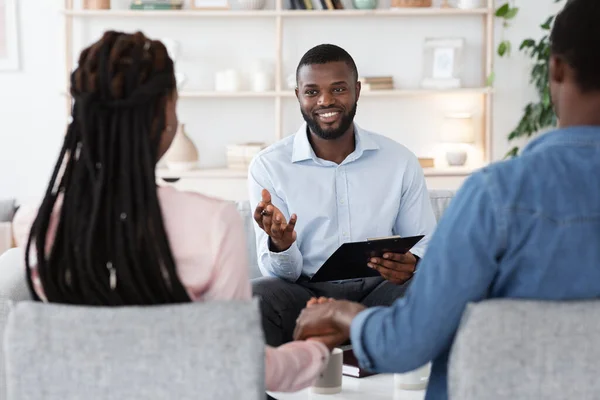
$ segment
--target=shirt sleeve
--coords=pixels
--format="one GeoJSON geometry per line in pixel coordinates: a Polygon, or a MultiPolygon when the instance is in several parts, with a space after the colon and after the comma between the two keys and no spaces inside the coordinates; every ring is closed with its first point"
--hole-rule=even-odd
{"type": "Polygon", "coordinates": [[[485,299],[497,271],[506,241],[507,221],[495,201],[497,197],[490,190],[489,173],[481,172],[470,177],[459,191],[440,220],[437,230],[433,235],[426,255],[421,261],[419,269],[405,297],[397,300],[391,307],[378,307],[369,309],[359,314],[353,321],[351,327],[351,337],[355,354],[363,367],[373,371],[402,373],[416,369],[437,357],[450,347],[467,303],[485,299]]]}
{"type": "Polygon", "coordinates": [[[214,269],[212,275],[212,281],[208,289],[203,295],[203,300],[246,300],[251,299],[251,287],[249,279],[246,241],[242,219],[234,205],[229,203],[224,203],[214,219],[215,223],[214,229],[216,240],[213,246],[215,253],[214,269]]]}
{"type": "Polygon", "coordinates": [[[329,359],[330,353],[327,347],[323,344],[319,342],[309,340],[307,341],[294,341],[275,348],[267,346],[265,350],[265,364],[266,372],[265,383],[268,391],[283,392],[292,392],[300,390],[312,385],[316,380],[327,364],[329,359]]]}
{"type": "Polygon", "coordinates": [[[423,171],[419,163],[417,158],[413,156],[410,159],[405,178],[403,182],[402,195],[398,215],[394,227],[394,234],[402,236],[415,236],[422,235],[426,236],[409,251],[422,259],[424,255],[430,238],[436,227],[436,219],[432,209],[431,202],[423,171]]]}
{"type": "MultiPolygon", "coordinates": [[[[255,232],[257,253],[259,269],[264,276],[271,276],[280,278],[294,283],[300,276],[302,272],[303,260],[297,242],[294,242],[290,248],[282,252],[271,252],[269,246],[269,236],[255,223],[253,223],[255,232]]],[[[250,165],[248,178],[249,192],[249,197],[251,210],[252,214],[262,198],[262,189],[266,189],[270,192],[272,199],[272,204],[282,211],[287,221],[291,217],[287,207],[283,200],[278,196],[269,177],[268,173],[261,159],[257,156],[250,165]]]]}

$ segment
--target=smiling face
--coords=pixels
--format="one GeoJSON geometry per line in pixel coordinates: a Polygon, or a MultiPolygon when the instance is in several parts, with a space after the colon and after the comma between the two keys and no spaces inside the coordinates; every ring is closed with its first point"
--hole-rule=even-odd
{"type": "Polygon", "coordinates": [[[357,82],[356,77],[351,68],[344,61],[337,61],[323,64],[312,64],[302,66],[298,72],[298,82],[296,93],[303,117],[312,133],[323,139],[330,140],[338,139],[351,130],[357,107],[357,103],[360,93],[360,82],[357,82]]]}

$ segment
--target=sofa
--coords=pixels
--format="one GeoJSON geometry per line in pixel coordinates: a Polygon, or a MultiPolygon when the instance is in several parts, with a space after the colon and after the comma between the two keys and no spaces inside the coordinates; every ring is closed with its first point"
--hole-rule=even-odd
{"type": "MultiPolygon", "coordinates": [[[[257,257],[254,226],[255,222],[253,218],[253,212],[248,201],[241,201],[236,203],[237,208],[242,217],[247,240],[247,248],[250,267],[249,274],[251,279],[262,276],[257,263],[257,257]]],[[[454,196],[455,192],[450,190],[430,190],[429,192],[430,200],[437,221],[446,209],[454,196]]]]}
{"type": "Polygon", "coordinates": [[[0,254],[12,247],[14,243],[12,235],[12,226],[11,222],[16,211],[16,203],[14,199],[4,199],[0,198],[0,254]]]}

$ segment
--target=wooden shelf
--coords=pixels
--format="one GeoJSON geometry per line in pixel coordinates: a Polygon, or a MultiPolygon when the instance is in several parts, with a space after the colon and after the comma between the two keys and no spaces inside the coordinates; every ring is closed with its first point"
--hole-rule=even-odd
{"type": "MultiPolygon", "coordinates": [[[[173,171],[163,168],[156,169],[156,178],[167,179],[247,179],[248,171],[244,170],[221,168],[202,168],[185,171],[173,171]]],[[[424,168],[424,175],[428,177],[461,177],[470,175],[476,169],[461,167],[450,167],[446,168],[424,168]]]]}
{"type": "Polygon", "coordinates": [[[158,168],[156,171],[156,177],[163,179],[183,179],[187,178],[196,179],[247,179],[248,170],[220,168],[201,168],[184,171],[174,171],[164,168],[158,168]]]}
{"type": "Polygon", "coordinates": [[[289,18],[304,17],[382,17],[437,16],[452,16],[485,15],[494,11],[486,8],[473,9],[439,8],[409,8],[362,10],[353,9],[335,10],[213,10],[90,10],[62,10],[65,15],[73,17],[140,17],[146,18],[183,17],[230,17],[234,18],[245,17],[284,17],[289,18]]]}
{"type": "Polygon", "coordinates": [[[234,18],[239,17],[274,17],[278,15],[277,10],[200,10],[196,11],[190,10],[63,10],[63,15],[75,17],[101,17],[110,18],[114,17],[125,18],[129,17],[142,18],[159,18],[172,17],[176,18],[187,17],[230,17],[234,18]]]}
{"type": "MultiPolygon", "coordinates": [[[[397,97],[420,96],[445,95],[472,94],[488,94],[493,92],[493,89],[489,87],[482,87],[478,88],[465,88],[442,90],[412,89],[404,90],[400,89],[390,90],[363,90],[360,96],[371,97],[397,97]]],[[[295,94],[293,90],[278,92],[273,91],[265,92],[252,92],[248,91],[232,92],[200,91],[187,91],[183,90],[178,94],[182,98],[248,98],[257,97],[268,98],[285,97],[294,98],[295,94]]]]}
{"type": "Polygon", "coordinates": [[[205,91],[187,91],[183,90],[179,93],[179,97],[184,98],[251,98],[255,97],[264,98],[272,98],[277,97],[278,93],[273,91],[265,92],[253,92],[249,91],[229,92],[205,91]]]}
{"type": "Polygon", "coordinates": [[[413,8],[382,9],[368,10],[349,9],[341,10],[283,10],[279,13],[284,17],[391,17],[414,16],[449,16],[453,15],[457,16],[476,15],[485,15],[490,11],[486,8],[472,9],[442,8],[424,8],[417,7],[413,8]]]}

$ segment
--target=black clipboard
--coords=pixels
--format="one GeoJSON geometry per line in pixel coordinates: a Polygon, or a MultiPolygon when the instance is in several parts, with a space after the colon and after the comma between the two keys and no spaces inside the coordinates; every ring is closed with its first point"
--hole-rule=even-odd
{"type": "Polygon", "coordinates": [[[365,241],[344,243],[333,253],[316,273],[311,277],[310,282],[323,282],[381,276],[378,271],[368,267],[367,264],[372,257],[382,257],[384,253],[389,252],[403,254],[407,252],[422,239],[424,235],[419,236],[405,237],[394,237],[378,239],[372,239],[365,241]]]}

